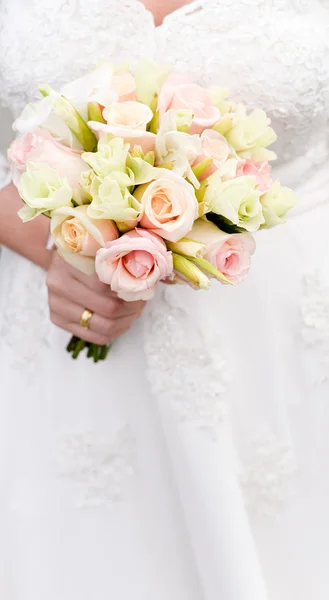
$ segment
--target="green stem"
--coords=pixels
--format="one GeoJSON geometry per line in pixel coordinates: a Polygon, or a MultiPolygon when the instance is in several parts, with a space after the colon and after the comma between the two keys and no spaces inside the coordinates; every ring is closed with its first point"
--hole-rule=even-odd
{"type": "Polygon", "coordinates": [[[75,336],[72,336],[66,348],[67,352],[71,353],[74,349],[76,345],[76,344],[79,340],[80,339],[75,336]]]}
{"type": "Polygon", "coordinates": [[[96,364],[99,360],[99,346],[95,344],[92,345],[93,351],[93,355],[94,361],[96,364]]]}
{"type": "Polygon", "coordinates": [[[110,349],[110,345],[103,345],[101,348],[100,356],[100,360],[105,360],[108,354],[110,349]]]}
{"type": "Polygon", "coordinates": [[[77,359],[80,353],[84,348],[86,346],[86,342],[84,340],[80,339],[76,344],[76,345],[72,354],[72,357],[73,359],[77,359]]]}

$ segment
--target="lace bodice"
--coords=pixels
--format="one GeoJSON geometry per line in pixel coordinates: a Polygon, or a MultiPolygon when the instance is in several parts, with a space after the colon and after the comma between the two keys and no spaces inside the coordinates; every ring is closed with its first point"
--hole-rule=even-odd
{"type": "Polygon", "coordinates": [[[27,3],[23,0],[2,0],[0,27],[0,88],[3,99],[17,115],[25,102],[34,97],[37,83],[46,81],[56,87],[89,69],[97,60],[106,56],[117,62],[147,55],[161,61],[170,61],[180,70],[192,72],[202,83],[228,86],[234,96],[252,107],[259,106],[265,109],[273,120],[279,136],[278,148],[280,159],[285,163],[298,157],[293,177],[288,182],[293,186],[316,164],[323,164],[329,155],[328,129],[329,113],[329,41],[327,33],[329,18],[329,0],[196,0],[167,16],[160,27],[155,27],[152,15],[139,0],[32,0],[27,3]]]}

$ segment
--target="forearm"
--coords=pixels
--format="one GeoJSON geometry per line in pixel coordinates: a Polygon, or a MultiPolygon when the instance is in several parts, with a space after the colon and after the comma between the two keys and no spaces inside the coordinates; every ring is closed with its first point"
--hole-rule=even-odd
{"type": "Polygon", "coordinates": [[[23,223],[17,214],[23,204],[15,186],[10,184],[0,192],[0,243],[6,246],[47,270],[51,259],[51,253],[46,247],[47,239],[49,231],[49,219],[43,216],[41,216],[28,223],[23,223]]]}

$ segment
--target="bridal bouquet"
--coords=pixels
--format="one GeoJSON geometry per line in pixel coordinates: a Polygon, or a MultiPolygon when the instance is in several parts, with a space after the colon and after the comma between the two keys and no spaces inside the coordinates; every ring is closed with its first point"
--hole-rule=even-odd
{"type": "MultiPolygon", "coordinates": [[[[226,284],[237,284],[247,275],[255,245],[252,232],[281,223],[285,213],[297,203],[294,193],[271,179],[270,161],[277,157],[267,149],[277,138],[263,110],[255,110],[248,115],[245,106],[229,101],[226,90],[219,87],[205,89],[185,75],[173,72],[171,68],[144,61],[133,70],[126,66],[114,68],[109,62],[102,62],[94,71],[56,91],[45,85],[39,88],[42,98],[38,103],[28,105],[13,127],[22,135],[13,142],[8,152],[13,172],[13,179],[25,204],[18,214],[24,222],[43,214],[49,216],[51,234],[60,256],[86,274],[94,273],[125,301],[148,300],[153,296],[160,280],[183,282],[197,288],[208,289],[212,278],[226,284]]],[[[105,357],[107,351],[73,337],[68,348],[75,358],[85,346],[94,360],[105,357]]]]}

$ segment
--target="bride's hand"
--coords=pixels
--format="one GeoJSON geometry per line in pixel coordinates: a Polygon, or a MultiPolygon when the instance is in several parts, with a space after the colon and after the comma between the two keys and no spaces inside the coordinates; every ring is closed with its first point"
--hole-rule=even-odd
{"type": "Polygon", "coordinates": [[[101,345],[107,344],[125,333],[140,315],[146,302],[126,302],[120,299],[112,292],[108,286],[100,282],[96,276],[87,276],[75,269],[60,258],[57,252],[53,252],[53,257],[48,272],[47,281],[50,312],[52,322],[61,328],[86,341],[101,345]],[[94,313],[91,319],[89,329],[83,328],[80,324],[80,319],[85,308],[87,308],[94,313]]]}

